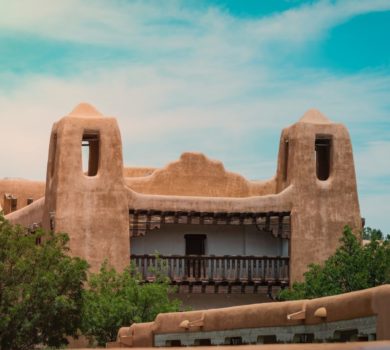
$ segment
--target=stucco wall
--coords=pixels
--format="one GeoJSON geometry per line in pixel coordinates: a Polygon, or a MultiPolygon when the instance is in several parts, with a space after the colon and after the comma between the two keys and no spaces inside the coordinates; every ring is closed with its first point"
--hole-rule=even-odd
{"type": "Polygon", "coordinates": [[[0,179],[0,205],[4,210],[7,215],[9,212],[9,205],[4,204],[4,194],[10,194],[17,199],[17,210],[21,209],[27,205],[27,200],[31,198],[35,201],[43,197],[45,193],[45,182],[41,181],[34,181],[23,179],[16,179],[11,178],[7,179],[0,179]]]}
{"type": "Polygon", "coordinates": [[[274,178],[264,181],[250,181],[238,174],[226,170],[221,162],[207,158],[204,154],[192,152],[186,152],[181,155],[179,160],[169,163],[163,168],[157,169],[147,176],[141,175],[138,177],[132,177],[134,172],[129,169],[125,172],[129,177],[125,178],[125,182],[130,188],[139,193],[164,195],[187,196],[214,197],[242,197],[266,195],[275,193],[276,187],[276,183],[274,178]]]}

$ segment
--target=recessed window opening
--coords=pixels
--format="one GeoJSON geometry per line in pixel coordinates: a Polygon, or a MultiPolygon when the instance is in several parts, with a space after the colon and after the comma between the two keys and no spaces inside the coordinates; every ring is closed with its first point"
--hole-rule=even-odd
{"type": "Polygon", "coordinates": [[[195,339],[194,344],[196,346],[210,346],[211,344],[211,339],[207,338],[203,339],[195,339]]]}
{"type": "Polygon", "coordinates": [[[330,174],[331,150],[331,138],[324,136],[317,136],[315,141],[316,163],[316,172],[318,180],[324,181],[328,179],[330,174]]]}
{"type": "Polygon", "coordinates": [[[288,172],[288,166],[289,148],[289,140],[287,139],[285,139],[284,144],[284,155],[283,172],[283,180],[285,181],[287,180],[288,172]]]}
{"type": "Polygon", "coordinates": [[[17,209],[17,198],[13,197],[11,199],[11,212],[16,211],[17,209]]]}
{"type": "Polygon", "coordinates": [[[83,135],[81,144],[82,148],[82,157],[83,173],[89,176],[96,176],[98,171],[99,164],[100,150],[100,139],[98,131],[85,131],[83,135]]]}
{"type": "Polygon", "coordinates": [[[241,345],[243,344],[242,337],[229,337],[225,339],[225,344],[230,345],[241,345]]]}
{"type": "Polygon", "coordinates": [[[351,329],[347,330],[339,330],[334,332],[334,340],[335,338],[338,342],[342,342],[357,341],[358,339],[358,333],[359,335],[358,329],[351,329]]]}
{"type": "Polygon", "coordinates": [[[166,342],[166,346],[169,347],[180,347],[181,345],[181,341],[180,339],[176,339],[174,340],[167,340],[166,342]]]}
{"type": "Polygon", "coordinates": [[[298,333],[300,334],[295,334],[293,338],[293,343],[313,343],[314,341],[314,334],[312,333],[298,333]]]}
{"type": "Polygon", "coordinates": [[[34,198],[27,198],[27,205],[28,205],[32,204],[34,200],[32,199],[34,198]]]}
{"type": "Polygon", "coordinates": [[[258,336],[257,341],[258,344],[273,344],[277,343],[277,340],[276,335],[265,335],[261,336],[258,336]]]}

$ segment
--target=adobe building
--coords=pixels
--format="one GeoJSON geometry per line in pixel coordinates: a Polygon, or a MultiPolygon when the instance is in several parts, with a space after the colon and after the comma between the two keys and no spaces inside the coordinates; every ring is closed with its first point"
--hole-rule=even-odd
{"type": "Polygon", "coordinates": [[[123,165],[121,136],[116,119],[102,115],[91,105],[83,103],[53,125],[49,148],[46,183],[16,179],[0,180],[0,204],[9,220],[33,230],[39,227],[69,234],[71,253],[86,259],[95,271],[106,258],[119,271],[129,265],[130,255],[145,280],[153,280],[154,276],[149,267],[159,263],[155,256],[156,250],[166,262],[167,272],[173,283],[181,286],[189,291],[195,290],[219,292],[223,289],[229,293],[235,288],[256,290],[262,286],[284,285],[301,279],[309,264],[322,262],[336,250],[344,225],[360,230],[362,226],[356,184],[355,171],[350,137],[344,125],[332,122],[317,110],[310,110],[296,123],[282,130],[275,177],[264,181],[251,181],[238,174],[227,171],[221,162],[208,159],[205,155],[197,153],[183,153],[179,159],[162,168],[131,168],[123,165]],[[88,167],[83,171],[83,158],[88,150],[88,167]]]}
{"type": "Polygon", "coordinates": [[[234,350],[241,345],[253,345],[244,348],[263,349],[263,344],[287,343],[283,349],[302,349],[290,343],[338,343],[335,348],[317,344],[318,349],[336,349],[345,348],[339,343],[365,341],[359,346],[356,342],[352,349],[370,349],[378,343],[378,348],[389,349],[390,343],[390,285],[383,285],[377,287],[343,294],[308,300],[300,300],[239,306],[220,309],[201,310],[158,314],[154,321],[145,323],[134,323],[129,327],[123,327],[119,330],[116,342],[108,343],[106,347],[129,348],[176,347],[181,346],[191,347],[206,346],[233,346],[234,350]],[[376,340],[383,341],[375,344],[376,340]],[[262,344],[258,347],[253,344],[262,344]]]}

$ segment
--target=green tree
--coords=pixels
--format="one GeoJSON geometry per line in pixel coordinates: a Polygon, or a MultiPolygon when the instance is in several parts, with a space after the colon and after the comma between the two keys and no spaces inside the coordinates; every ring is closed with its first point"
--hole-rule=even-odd
{"type": "Polygon", "coordinates": [[[346,225],[340,240],[341,244],[334,254],[325,261],[323,265],[315,264],[309,265],[309,269],[304,275],[304,282],[293,284],[292,288],[281,291],[278,296],[280,300],[285,300],[313,298],[338,294],[354,291],[377,286],[383,284],[390,283],[390,242],[389,237],[381,241],[377,240],[378,235],[374,234],[369,244],[363,246],[358,239],[352,232],[351,228],[346,225]]]}
{"type": "Polygon", "coordinates": [[[383,240],[384,238],[384,236],[381,230],[377,229],[374,229],[370,227],[365,227],[362,232],[362,238],[365,240],[383,240]]]}
{"type": "Polygon", "coordinates": [[[39,230],[31,234],[21,227],[11,225],[0,213],[0,349],[30,349],[38,344],[57,347],[67,343],[65,336],[76,334],[81,322],[82,294],[83,284],[86,280],[87,263],[79,258],[73,258],[68,255],[67,235],[49,233],[39,230]]]}
{"type": "Polygon", "coordinates": [[[180,302],[176,300],[170,300],[169,295],[171,288],[166,278],[160,275],[154,283],[141,283],[139,278],[130,267],[121,273],[117,272],[105,262],[98,273],[90,275],[88,288],[84,291],[83,323],[82,332],[91,339],[91,343],[94,339],[102,347],[108,342],[115,340],[120,327],[129,326],[135,322],[143,322],[152,321],[160,313],[167,312],[178,311],[180,306],[180,302]]]}

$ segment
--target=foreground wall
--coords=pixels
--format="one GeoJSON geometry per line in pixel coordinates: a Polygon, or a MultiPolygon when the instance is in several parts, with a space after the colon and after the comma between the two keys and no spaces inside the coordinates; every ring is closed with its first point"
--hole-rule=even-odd
{"type": "Polygon", "coordinates": [[[263,342],[300,342],[356,340],[390,340],[390,284],[374,288],[335,296],[309,300],[304,300],[273,303],[257,304],[220,309],[174,313],[159,314],[154,322],[135,324],[128,328],[121,328],[118,333],[118,340],[112,346],[132,347],[217,345],[226,344],[236,345],[263,342]]]}

